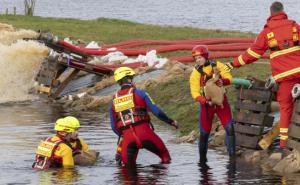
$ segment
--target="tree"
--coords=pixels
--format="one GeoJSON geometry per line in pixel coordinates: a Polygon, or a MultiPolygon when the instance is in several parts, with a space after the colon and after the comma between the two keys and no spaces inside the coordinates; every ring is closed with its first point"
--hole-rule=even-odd
{"type": "Polygon", "coordinates": [[[29,16],[33,16],[35,5],[36,0],[24,0],[25,10],[25,15],[29,16]]]}

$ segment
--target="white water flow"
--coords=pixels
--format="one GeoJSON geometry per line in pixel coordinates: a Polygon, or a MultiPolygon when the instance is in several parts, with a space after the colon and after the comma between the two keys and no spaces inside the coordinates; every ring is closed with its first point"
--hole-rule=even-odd
{"type": "Polygon", "coordinates": [[[38,70],[42,60],[48,55],[48,51],[47,47],[39,43],[32,41],[18,40],[24,38],[33,38],[37,35],[35,32],[28,30],[21,30],[19,31],[0,31],[0,72],[1,76],[0,83],[0,103],[14,101],[22,101],[34,99],[35,97],[34,95],[28,94],[29,90],[33,87],[34,82],[34,78],[38,70]]]}

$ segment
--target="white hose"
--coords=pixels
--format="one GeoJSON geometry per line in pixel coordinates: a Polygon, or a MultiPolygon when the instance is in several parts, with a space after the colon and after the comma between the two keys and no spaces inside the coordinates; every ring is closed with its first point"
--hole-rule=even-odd
{"type": "Polygon", "coordinates": [[[292,97],[295,99],[299,97],[300,95],[300,84],[295,84],[293,88],[291,94],[292,92],[292,97]]]}

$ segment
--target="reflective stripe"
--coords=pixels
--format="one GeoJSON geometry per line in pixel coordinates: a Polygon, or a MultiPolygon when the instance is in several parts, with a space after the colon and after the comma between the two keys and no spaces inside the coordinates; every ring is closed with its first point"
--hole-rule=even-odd
{"type": "Polygon", "coordinates": [[[253,56],[253,57],[258,59],[259,58],[262,56],[257,53],[253,51],[252,51],[249,47],[247,51],[249,55],[253,56]]]}
{"type": "Polygon", "coordinates": [[[278,74],[274,76],[273,75],[274,80],[277,80],[284,77],[294,74],[300,72],[300,67],[296,68],[295,68],[291,70],[278,74]]]}
{"type": "Polygon", "coordinates": [[[300,50],[300,46],[296,46],[286,49],[274,52],[271,54],[270,55],[270,59],[272,59],[278,56],[290,53],[295,51],[299,51],[300,50]]]}
{"type": "Polygon", "coordinates": [[[245,65],[245,63],[243,59],[242,60],[242,56],[241,54],[238,58],[238,60],[240,64],[241,65],[245,65]]]}
{"type": "Polygon", "coordinates": [[[288,132],[288,128],[280,128],[280,133],[287,133],[288,132]]]}
{"type": "Polygon", "coordinates": [[[281,134],[280,139],[281,140],[287,140],[288,138],[288,136],[282,136],[281,134]]]}

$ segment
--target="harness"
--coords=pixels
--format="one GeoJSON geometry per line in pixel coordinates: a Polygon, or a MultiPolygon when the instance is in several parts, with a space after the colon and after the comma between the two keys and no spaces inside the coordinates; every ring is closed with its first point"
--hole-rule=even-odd
{"type": "Polygon", "coordinates": [[[51,141],[51,137],[43,141],[41,141],[36,152],[36,157],[34,162],[32,166],[32,168],[41,170],[50,168],[51,167],[56,167],[61,166],[61,161],[59,161],[56,157],[55,159],[54,153],[56,150],[59,144],[64,142],[64,141],[60,139],[54,142],[51,141]]]}
{"type": "Polygon", "coordinates": [[[268,45],[271,51],[280,51],[299,46],[299,30],[297,29],[296,22],[291,20],[283,20],[279,22],[277,21],[267,23],[266,27],[269,29],[269,32],[267,33],[268,45]]]}
{"type": "Polygon", "coordinates": [[[202,66],[201,66],[197,64],[195,67],[196,70],[201,74],[200,79],[200,95],[205,96],[204,88],[206,84],[207,81],[213,77],[213,71],[212,69],[212,74],[208,74],[203,71],[203,67],[205,67],[211,65],[212,68],[216,67],[216,62],[213,60],[209,60],[202,66]]]}
{"type": "Polygon", "coordinates": [[[113,101],[113,104],[115,108],[115,111],[117,114],[116,118],[117,128],[121,130],[121,131],[130,128],[131,126],[141,124],[146,122],[149,123],[150,121],[150,117],[148,114],[146,107],[137,107],[135,102],[134,99],[134,88],[130,88],[127,94],[120,96],[119,97],[118,92],[116,92],[115,97],[113,101]]]}

